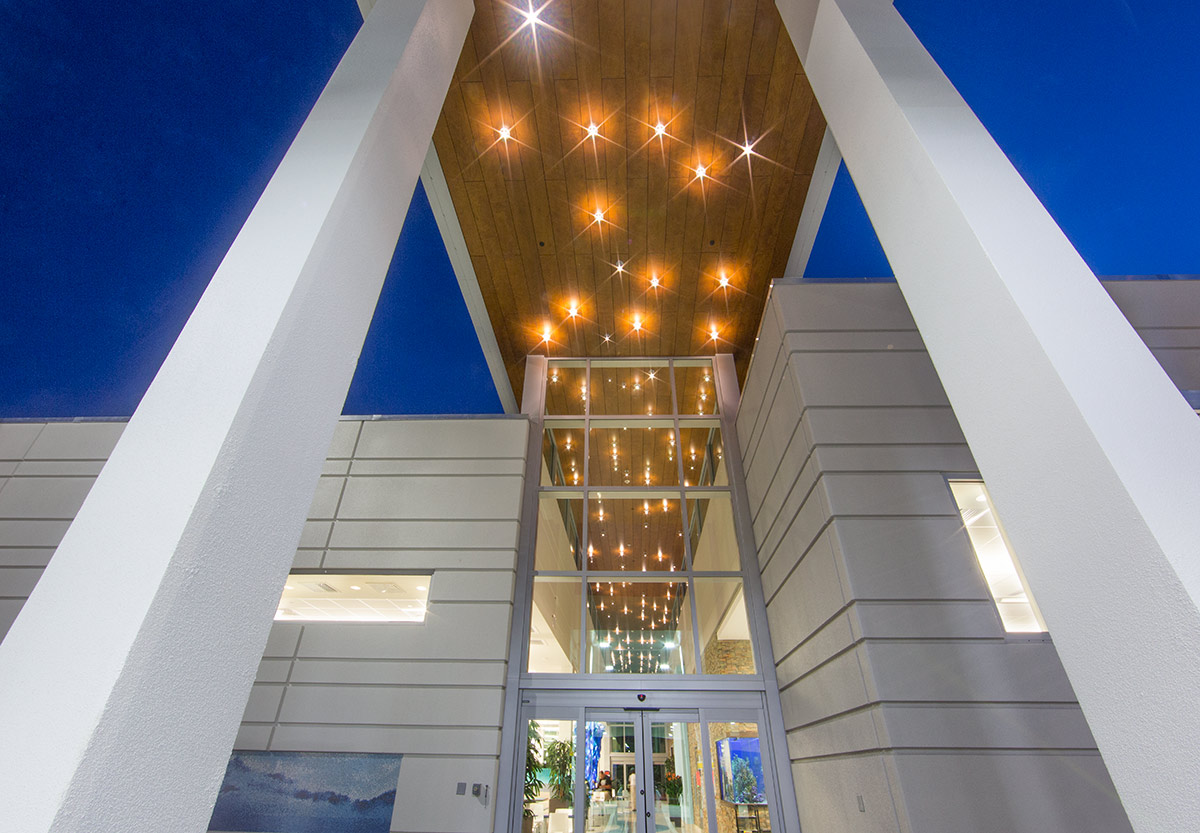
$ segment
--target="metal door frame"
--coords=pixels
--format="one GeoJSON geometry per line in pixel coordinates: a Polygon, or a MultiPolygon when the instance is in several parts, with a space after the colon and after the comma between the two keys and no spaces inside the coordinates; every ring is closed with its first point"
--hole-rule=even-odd
{"type": "MultiPolygon", "coordinates": [[[[764,772],[768,813],[773,820],[780,819],[780,773],[775,763],[777,756],[768,723],[769,715],[761,692],[658,692],[568,691],[550,689],[523,692],[519,715],[520,737],[527,737],[526,721],[531,720],[569,720],[574,722],[575,768],[573,787],[572,833],[587,833],[580,827],[586,820],[585,733],[588,721],[638,722],[635,758],[639,794],[635,798],[635,833],[656,833],[654,824],[653,789],[647,802],[646,789],[653,786],[653,747],[652,724],[698,722],[700,730],[702,776],[708,829],[700,833],[717,833],[716,806],[719,788],[716,778],[709,727],[713,723],[728,722],[753,723],[758,726],[764,772]]],[[[522,754],[517,768],[518,784],[522,790],[522,800],[512,802],[508,829],[516,833],[521,830],[524,806],[523,795],[525,758],[522,754]]]]}

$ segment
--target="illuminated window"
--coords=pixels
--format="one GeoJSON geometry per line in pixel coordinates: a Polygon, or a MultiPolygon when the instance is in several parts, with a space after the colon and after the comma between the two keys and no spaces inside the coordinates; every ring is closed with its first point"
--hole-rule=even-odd
{"type": "Polygon", "coordinates": [[[978,481],[950,481],[950,487],[962,516],[964,525],[983,574],[1006,631],[1012,633],[1040,633],[1046,630],[1036,606],[1030,595],[1018,565],[1010,550],[984,484],[978,481]]]}
{"type": "Polygon", "coordinates": [[[289,574],[274,618],[278,621],[319,622],[424,622],[426,613],[430,575],[289,574]]]}
{"type": "Polygon", "coordinates": [[[733,507],[731,479],[724,456],[725,415],[719,406],[716,368],[709,357],[663,358],[548,359],[547,364],[537,525],[526,671],[531,674],[704,675],[756,675],[762,666],[755,660],[733,507]]]}

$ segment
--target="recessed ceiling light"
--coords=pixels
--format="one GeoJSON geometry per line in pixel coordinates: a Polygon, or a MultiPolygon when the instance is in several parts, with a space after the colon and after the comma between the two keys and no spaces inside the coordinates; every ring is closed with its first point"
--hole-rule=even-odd
{"type": "Polygon", "coordinates": [[[650,286],[653,288],[658,288],[660,285],[660,279],[655,274],[650,281],[650,286]]]}
{"type": "Polygon", "coordinates": [[[642,324],[640,316],[635,315],[633,318],[633,329],[635,332],[640,331],[642,324]]]}
{"type": "Polygon", "coordinates": [[[531,1],[528,5],[528,10],[518,10],[524,18],[523,26],[528,26],[536,30],[537,24],[541,23],[540,16],[541,9],[534,9],[531,1]]]}
{"type": "Polygon", "coordinates": [[[624,263],[622,260],[618,260],[616,265],[617,273],[624,273],[625,269],[624,267],[624,263]]]}
{"type": "Polygon", "coordinates": [[[666,125],[659,121],[654,128],[654,132],[656,137],[662,137],[666,132],[666,125]]]}
{"type": "Polygon", "coordinates": [[[704,165],[698,165],[695,169],[695,173],[698,179],[702,179],[706,176],[707,170],[704,165]]]}
{"type": "Polygon", "coordinates": [[[578,314],[578,304],[575,302],[571,302],[568,307],[568,318],[575,318],[578,314]]]}
{"type": "Polygon", "coordinates": [[[595,139],[599,134],[599,127],[593,123],[589,123],[586,129],[588,137],[595,139]]]}
{"type": "Polygon", "coordinates": [[[548,325],[544,325],[542,333],[542,340],[547,343],[551,341],[552,333],[550,326],[548,325]]]}
{"type": "Polygon", "coordinates": [[[753,146],[747,142],[740,147],[744,156],[750,156],[753,152],[753,146]]]}
{"type": "Polygon", "coordinates": [[[598,208],[593,212],[594,221],[597,223],[602,223],[604,220],[604,213],[602,209],[598,208]]]}
{"type": "Polygon", "coordinates": [[[506,125],[502,125],[498,130],[499,136],[501,140],[507,142],[511,137],[511,132],[510,128],[506,125]]]}
{"type": "Polygon", "coordinates": [[[717,327],[713,324],[710,328],[710,336],[713,341],[717,340],[719,335],[717,327]]]}

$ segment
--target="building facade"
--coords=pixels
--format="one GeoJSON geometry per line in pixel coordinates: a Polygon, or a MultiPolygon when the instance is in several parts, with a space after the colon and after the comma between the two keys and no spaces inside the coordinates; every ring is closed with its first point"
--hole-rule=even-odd
{"type": "MultiPolygon", "coordinates": [[[[1190,284],[1097,281],[890,5],[878,0],[796,0],[771,6],[783,79],[816,100],[792,121],[809,188],[789,179],[747,231],[756,253],[743,267],[769,297],[741,288],[731,355],[710,303],[731,281],[702,260],[713,169],[692,159],[682,180],[699,247],[691,252],[688,214],[646,201],[645,239],[695,256],[695,276],[635,264],[639,203],[587,204],[580,234],[555,209],[512,234],[526,248],[494,264],[472,249],[494,243],[461,206],[496,205],[493,181],[514,182],[517,120],[499,125],[477,181],[438,155],[467,141],[446,95],[492,56],[467,53],[477,27],[499,29],[490,2],[378,2],[130,422],[0,424],[0,606],[8,632],[0,650],[4,780],[28,800],[4,811],[14,831],[205,829],[231,752],[400,755],[390,830],[470,833],[540,824],[547,830],[1152,830],[1194,828],[1200,722],[1188,705],[1200,680],[1194,547],[1200,426],[1180,390],[1197,390],[1197,297],[1190,284]],[[495,419],[337,419],[413,185],[446,173],[439,222],[500,389],[521,390],[521,412],[495,419]],[[597,249],[569,255],[638,279],[624,333],[596,331],[574,356],[553,345],[574,338],[589,314],[564,296],[560,319],[521,343],[522,300],[494,301],[484,279],[587,232],[597,249]],[[844,156],[896,274],[897,284],[834,285],[777,279],[800,272],[820,215],[820,169],[844,156]],[[998,515],[1017,559],[1009,594],[998,596],[970,535],[985,513],[998,515]],[[366,620],[340,621],[312,599],[353,589],[366,620]],[[543,756],[562,753],[549,784],[529,785],[533,735],[543,756]],[[984,510],[956,503],[955,484],[984,481],[972,494],[984,510]],[[1033,625],[1020,632],[1005,623],[1019,596],[1033,625]],[[648,387],[622,407],[606,383],[648,387]],[[620,526],[614,555],[602,503],[620,526]]],[[[701,61],[663,63],[647,40],[647,78],[702,78],[701,61]]],[[[624,6],[631,67],[639,66],[638,4],[624,6]]],[[[714,79],[663,99],[698,112],[714,79]]],[[[532,7],[518,14],[514,37],[553,27],[532,7]]],[[[630,130],[673,142],[669,124],[629,117],[630,130]]],[[[685,56],[686,15],[661,45],[685,56]]],[[[719,39],[697,22],[695,55],[719,39]]],[[[600,179],[620,194],[620,172],[600,179]]]]}
{"type": "MultiPolygon", "coordinates": [[[[475,833],[507,828],[493,801],[454,792],[459,781],[510,791],[523,777],[518,761],[500,761],[507,695],[519,722],[507,729],[519,739],[534,725],[599,725],[573,717],[587,707],[616,727],[633,726],[626,708],[642,692],[686,731],[688,713],[711,733],[731,711],[766,737],[774,721],[783,746],[774,826],[789,827],[778,801],[795,801],[803,830],[1128,830],[1128,821],[1053,645],[1052,633],[1007,633],[979,566],[947,480],[978,478],[978,470],[896,285],[799,282],[774,286],[744,393],[731,403],[736,438],[760,584],[749,604],[765,612],[777,717],[754,692],[754,657],[725,681],[715,663],[747,662],[736,639],[717,657],[716,618],[701,613],[703,666],[675,651],[680,666],[666,676],[616,673],[619,683],[587,678],[606,670],[574,644],[533,657],[535,643],[579,633],[580,593],[553,558],[559,496],[571,495],[570,461],[551,477],[541,441],[547,419],[536,415],[463,419],[345,418],[338,423],[287,582],[355,576],[417,578],[426,583],[425,615],[421,621],[288,621],[281,602],[233,746],[238,751],[401,754],[392,831],[475,833]],[[533,585],[535,566],[552,588],[574,588],[568,629],[551,623],[559,606],[533,585]],[[523,506],[534,495],[535,536],[522,535],[523,506]],[[550,494],[524,488],[532,470],[550,494]],[[699,672],[694,685],[671,686],[699,672]]],[[[5,629],[28,595],[125,426],[121,421],[0,424],[5,476],[0,483],[5,629]]],[[[1183,390],[1195,389],[1200,345],[1188,323],[1200,299],[1191,283],[1126,281],[1106,285],[1183,390]]],[[[736,830],[736,802],[725,801],[715,780],[705,806],[679,828],[736,830]]],[[[561,461],[581,459],[582,419],[564,414],[557,429],[561,461]]],[[[572,411],[578,361],[543,376],[572,393],[547,411],[572,411]]],[[[714,423],[698,414],[679,428],[681,449],[714,423]]],[[[651,360],[600,369],[617,374],[668,363],[651,360]]],[[[728,537],[716,517],[732,508],[706,508],[706,524],[728,537]]],[[[620,485],[608,498],[609,514],[620,513],[620,485]]],[[[623,776],[636,765],[608,751],[623,776]]],[[[602,415],[595,437],[619,426],[602,415]]],[[[608,443],[591,456],[607,469],[608,443]]],[[[706,361],[691,360],[700,389],[706,361]]],[[[715,472],[701,488],[728,481],[715,472]]],[[[707,773],[717,768],[714,738],[707,773]]],[[[697,742],[695,769],[706,772],[697,742]]]]}

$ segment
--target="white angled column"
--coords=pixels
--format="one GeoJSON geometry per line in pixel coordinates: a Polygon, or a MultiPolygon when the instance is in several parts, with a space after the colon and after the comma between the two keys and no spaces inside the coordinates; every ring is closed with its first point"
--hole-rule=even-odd
{"type": "Polygon", "coordinates": [[[0,812],[0,829],[21,833],[48,831],[204,831],[323,462],[473,11],[471,0],[379,0],[325,89],[197,306],[40,581],[0,648],[0,781],[8,798],[0,812]]]}
{"type": "Polygon", "coordinates": [[[1018,555],[1130,820],[1139,832],[1200,829],[1200,711],[1195,707],[1200,681],[1200,422],[1053,221],[888,0],[778,0],[787,27],[1018,555]]]}
{"type": "Polygon", "coordinates": [[[791,277],[803,277],[805,273],[822,220],[827,207],[842,158],[831,130],[827,127],[824,134],[805,199],[795,238],[785,269],[785,275],[791,277]]]}

